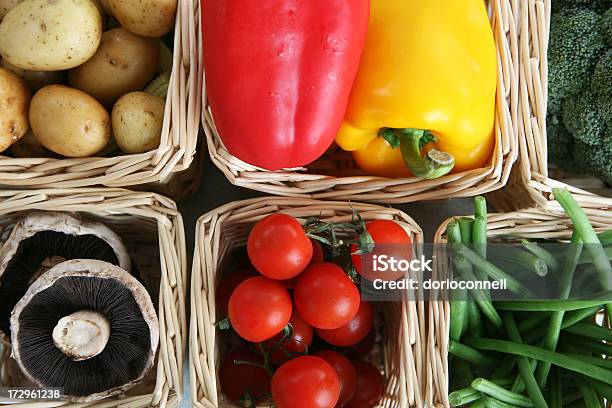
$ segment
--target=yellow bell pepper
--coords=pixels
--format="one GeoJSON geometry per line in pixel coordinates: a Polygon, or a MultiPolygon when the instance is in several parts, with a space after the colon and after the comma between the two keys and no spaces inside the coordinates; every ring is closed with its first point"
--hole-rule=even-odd
{"type": "Polygon", "coordinates": [[[489,160],[494,144],[493,132],[497,73],[496,51],[493,35],[483,0],[373,0],[368,32],[358,75],[354,84],[345,120],[335,141],[343,150],[354,151],[354,158],[359,166],[370,174],[388,177],[400,177],[412,174],[424,178],[437,178],[451,171],[458,172],[481,167],[489,160]]]}

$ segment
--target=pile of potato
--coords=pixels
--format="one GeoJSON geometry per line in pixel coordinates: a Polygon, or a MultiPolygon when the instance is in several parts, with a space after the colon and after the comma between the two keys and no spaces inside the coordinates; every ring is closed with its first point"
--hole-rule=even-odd
{"type": "Polygon", "coordinates": [[[0,152],[7,150],[15,157],[83,157],[106,154],[115,150],[115,144],[126,154],[147,152],[156,148],[160,142],[165,105],[168,75],[160,69],[160,52],[165,48],[159,38],[173,30],[178,0],[0,0],[0,152]]]}

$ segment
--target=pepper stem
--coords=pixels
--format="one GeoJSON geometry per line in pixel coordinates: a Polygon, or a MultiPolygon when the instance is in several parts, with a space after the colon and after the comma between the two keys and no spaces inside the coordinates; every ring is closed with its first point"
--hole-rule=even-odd
{"type": "Polygon", "coordinates": [[[81,310],[60,319],[53,330],[52,335],[55,344],[60,350],[74,361],[80,361],[89,359],[101,353],[104,349],[109,339],[110,333],[110,325],[107,319],[101,313],[90,310],[81,310]]]}
{"type": "Polygon", "coordinates": [[[451,154],[434,149],[430,149],[424,157],[421,152],[425,144],[437,141],[436,137],[428,130],[407,128],[395,129],[397,128],[385,128],[380,131],[380,136],[384,138],[393,148],[400,148],[405,164],[415,176],[427,179],[434,179],[442,176],[450,172],[454,166],[455,160],[451,154]]]}

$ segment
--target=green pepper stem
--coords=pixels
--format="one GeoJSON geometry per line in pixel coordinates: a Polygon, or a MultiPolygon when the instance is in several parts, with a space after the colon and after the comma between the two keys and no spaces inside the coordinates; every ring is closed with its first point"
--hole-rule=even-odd
{"type": "Polygon", "coordinates": [[[442,176],[450,172],[453,168],[455,164],[455,159],[451,154],[434,149],[429,150],[423,157],[422,150],[425,144],[438,141],[430,131],[421,129],[403,128],[399,129],[393,128],[385,128],[381,130],[380,135],[388,141],[393,148],[400,148],[406,165],[415,176],[427,179],[434,179],[442,176]]]}

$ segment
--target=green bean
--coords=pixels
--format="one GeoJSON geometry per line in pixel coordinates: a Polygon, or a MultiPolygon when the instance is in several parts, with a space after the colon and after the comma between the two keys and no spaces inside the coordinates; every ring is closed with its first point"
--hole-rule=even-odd
{"type": "MultiPolygon", "coordinates": [[[[468,306],[466,300],[454,301],[451,302],[449,336],[451,340],[459,341],[463,333],[468,327],[464,327],[468,311],[468,306]]],[[[446,229],[447,238],[450,243],[461,243],[461,234],[459,224],[454,221],[449,223],[446,229]]],[[[454,265],[461,262],[461,258],[453,258],[453,264],[456,269],[460,269],[462,265],[454,265]]],[[[462,294],[458,291],[458,295],[462,294]]]]}
{"type": "Polygon", "coordinates": [[[587,382],[578,380],[577,383],[579,390],[582,395],[585,404],[585,408],[602,408],[597,394],[592,386],[587,382]]]}
{"type": "MultiPolygon", "coordinates": [[[[470,291],[476,300],[477,304],[487,319],[497,328],[501,328],[503,324],[502,320],[494,306],[483,291],[478,289],[475,289],[470,291]]],[[[459,257],[454,260],[454,265],[461,275],[468,281],[475,281],[476,279],[470,266],[469,268],[469,263],[465,258],[459,257]]],[[[452,314],[452,307],[451,312],[452,314]]]]}
{"type": "Polygon", "coordinates": [[[612,243],[612,229],[611,229],[604,232],[597,234],[598,238],[602,244],[603,245],[611,245],[612,243]]]}
{"type": "Polygon", "coordinates": [[[471,387],[468,387],[449,393],[449,401],[451,405],[456,406],[460,406],[465,405],[478,400],[481,398],[481,393],[471,387]]]}
{"type": "MultiPolygon", "coordinates": [[[[533,374],[531,362],[524,356],[518,356],[517,363],[519,368],[519,372],[521,376],[529,396],[535,408],[547,408],[547,404],[537,383],[533,374]]],[[[507,342],[514,346],[525,347],[521,342],[521,337],[513,317],[511,313],[506,312],[503,317],[504,325],[509,337],[514,342],[507,342]]],[[[504,352],[503,350],[499,350],[497,351],[504,352]]]]}
{"type": "Polygon", "coordinates": [[[533,330],[545,322],[549,317],[549,313],[532,313],[531,316],[521,322],[518,326],[520,332],[522,333],[533,330]]]}
{"type": "Polygon", "coordinates": [[[541,277],[547,275],[548,271],[548,266],[542,259],[530,252],[518,247],[504,247],[502,253],[496,253],[492,255],[493,258],[505,261],[519,265],[523,268],[526,268],[541,277]]]}
{"type": "MultiPolygon", "coordinates": [[[[487,216],[488,218],[486,199],[480,195],[474,198],[474,221],[472,235],[473,249],[477,254],[486,259],[487,253],[487,216]]],[[[481,280],[486,280],[486,274],[478,269],[476,271],[476,276],[481,280]]]]}
{"type": "MultiPolygon", "coordinates": [[[[578,258],[579,258],[582,251],[581,237],[575,232],[571,236],[570,247],[566,253],[564,260],[563,268],[561,272],[559,286],[561,290],[559,294],[559,299],[568,299],[570,295],[574,275],[578,258]]],[[[543,340],[542,348],[553,351],[556,349],[564,316],[564,311],[553,312],[550,318],[546,333],[543,340]]],[[[540,387],[545,388],[549,371],[551,365],[547,362],[541,362],[536,369],[536,378],[540,387]]]]}
{"type": "Polygon", "coordinates": [[[499,365],[495,368],[494,372],[490,376],[492,380],[500,386],[500,379],[506,379],[510,374],[516,363],[516,358],[511,355],[505,355],[503,359],[499,365]]]}
{"type": "Polygon", "coordinates": [[[480,311],[478,304],[474,300],[470,300],[468,303],[468,316],[469,314],[468,323],[468,330],[467,332],[469,337],[482,337],[482,325],[480,311]]]}
{"type": "Polygon", "coordinates": [[[604,340],[612,343],[612,330],[591,324],[583,323],[576,323],[576,324],[565,329],[567,332],[578,335],[591,338],[598,340],[604,340]]]}
{"type": "Polygon", "coordinates": [[[461,244],[455,244],[453,245],[459,254],[463,256],[477,268],[478,268],[484,272],[490,277],[496,280],[506,280],[508,289],[514,293],[522,295],[526,297],[530,297],[530,291],[525,288],[520,282],[480,256],[467,247],[461,244]]]}
{"type": "MultiPolygon", "coordinates": [[[[582,255],[578,261],[579,264],[589,264],[593,262],[593,258],[587,253],[586,253],[582,255]]],[[[610,260],[612,259],[612,246],[604,248],[604,249],[607,259],[610,260]]]]}
{"type": "Polygon", "coordinates": [[[594,341],[588,338],[571,334],[563,333],[563,339],[573,345],[581,346],[591,351],[592,352],[596,352],[603,355],[607,355],[611,354],[612,348],[608,344],[598,341],[594,341]]]}
{"type": "Polygon", "coordinates": [[[494,383],[483,378],[478,378],[471,382],[471,387],[502,402],[504,402],[515,406],[524,407],[533,407],[532,401],[528,398],[524,396],[507,390],[494,383]]]}
{"type": "MultiPolygon", "coordinates": [[[[586,249],[590,254],[593,260],[593,263],[599,275],[602,286],[606,291],[612,289],[612,266],[606,255],[605,251],[586,214],[567,189],[554,188],[553,193],[555,200],[559,202],[574,225],[574,229],[578,232],[580,239],[586,244],[586,249]]],[[[612,302],[608,302],[606,306],[608,310],[608,315],[612,315],[612,302]]]]}
{"type": "Polygon", "coordinates": [[[581,354],[569,352],[570,353],[564,353],[570,356],[587,361],[593,364],[607,369],[612,370],[612,360],[608,358],[604,358],[581,354]]]}
{"type": "Polygon", "coordinates": [[[495,365],[497,360],[481,352],[463,344],[455,341],[451,340],[448,347],[449,353],[458,357],[475,365],[495,365]]]}
{"type": "Polygon", "coordinates": [[[470,244],[472,241],[473,219],[462,217],[464,218],[459,218],[458,223],[460,231],[461,238],[461,242],[465,244],[470,244]]]}
{"type": "Polygon", "coordinates": [[[454,359],[452,366],[457,378],[459,378],[461,382],[457,385],[462,386],[468,386],[474,378],[475,378],[469,363],[462,359],[454,359]]]}
{"type": "Polygon", "coordinates": [[[487,408],[513,408],[517,406],[509,404],[498,400],[489,396],[484,396],[483,399],[485,402],[487,408]]]}
{"type": "Polygon", "coordinates": [[[570,311],[588,308],[601,305],[603,302],[602,298],[610,298],[612,295],[612,291],[608,291],[603,294],[597,294],[596,299],[590,300],[578,300],[581,298],[576,298],[565,300],[549,300],[537,301],[533,300],[523,301],[501,301],[495,302],[495,305],[498,310],[515,311],[525,311],[529,312],[538,311],[554,312],[559,311],[570,311]]]}
{"type": "Polygon", "coordinates": [[[607,385],[603,383],[600,381],[582,376],[580,377],[585,381],[589,382],[595,390],[609,401],[612,401],[612,386],[607,385]]]}
{"type": "Polygon", "coordinates": [[[559,264],[557,260],[554,255],[545,249],[539,246],[535,243],[531,242],[527,240],[521,240],[521,243],[524,248],[540,259],[545,262],[548,267],[553,270],[559,270],[559,264]]]}
{"type": "Polygon", "coordinates": [[[486,408],[486,404],[484,400],[482,399],[481,399],[472,404],[471,408],[486,408]]]}
{"type": "Polygon", "coordinates": [[[477,350],[494,351],[503,353],[507,353],[548,362],[571,371],[577,372],[589,377],[599,379],[607,384],[612,385],[612,370],[605,369],[577,358],[571,357],[537,347],[504,340],[488,339],[470,339],[465,343],[469,346],[477,350]]]}
{"type": "MultiPolygon", "coordinates": [[[[515,380],[512,385],[511,390],[512,391],[518,393],[522,393],[525,389],[525,384],[520,373],[516,376],[515,380]]],[[[532,374],[535,370],[537,365],[537,360],[529,360],[529,368],[532,374]]],[[[525,342],[523,339],[523,343],[525,342]]]]}
{"type": "Polygon", "coordinates": [[[550,396],[551,404],[551,408],[563,408],[563,400],[560,372],[558,368],[554,368],[555,373],[551,386],[551,398],[550,396]]]}
{"type": "Polygon", "coordinates": [[[603,305],[599,305],[588,308],[581,309],[565,313],[564,320],[563,319],[562,329],[565,329],[575,324],[584,320],[590,316],[594,315],[602,309],[603,305]]]}

